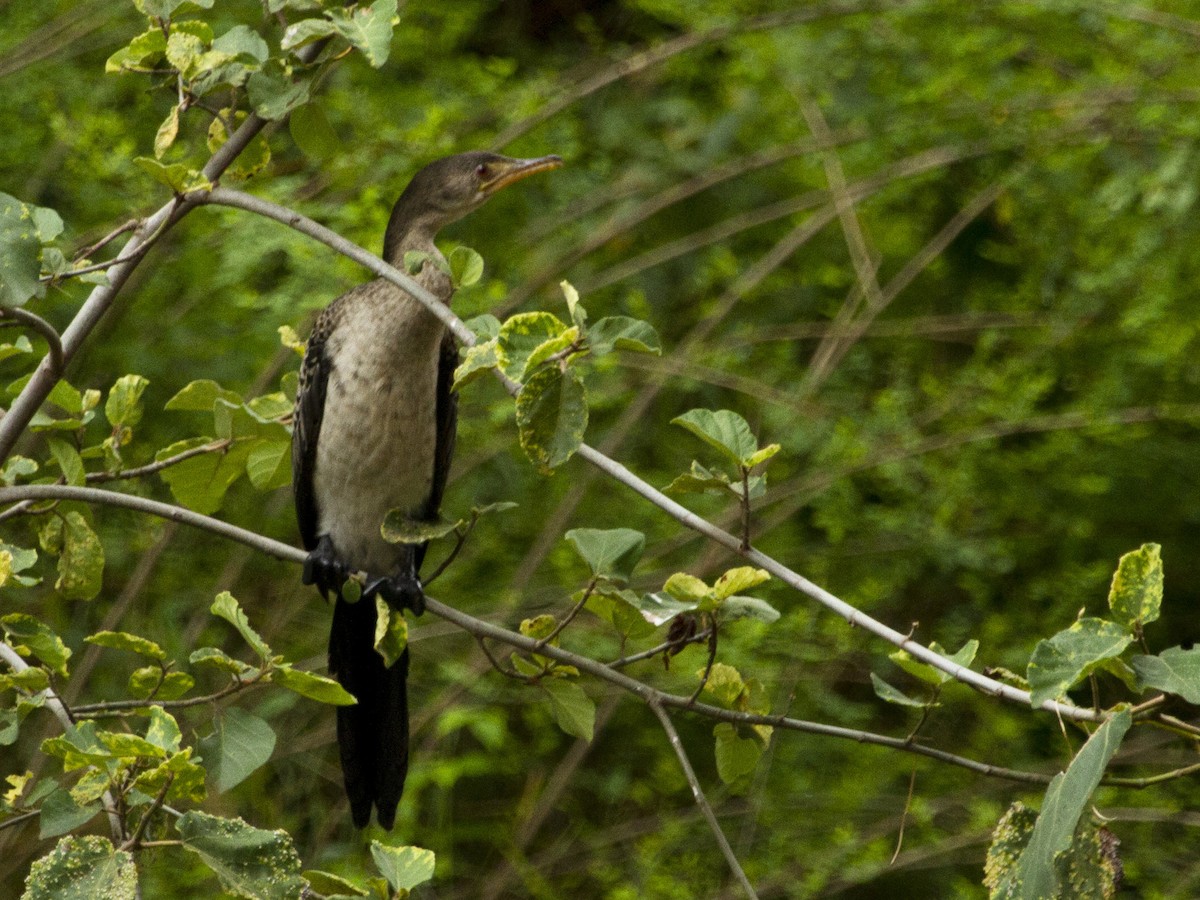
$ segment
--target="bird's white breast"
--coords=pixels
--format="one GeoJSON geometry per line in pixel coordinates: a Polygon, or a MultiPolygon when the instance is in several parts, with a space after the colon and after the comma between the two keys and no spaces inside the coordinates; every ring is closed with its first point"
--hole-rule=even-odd
{"type": "Polygon", "coordinates": [[[314,470],[314,489],[320,520],[318,533],[328,533],[344,562],[377,574],[387,574],[400,557],[397,547],[382,540],[379,528],[388,510],[399,508],[416,514],[431,493],[436,449],[436,391],[440,345],[445,329],[435,317],[404,292],[386,282],[375,281],[346,297],[343,313],[327,344],[326,353],[331,365],[314,470]]]}

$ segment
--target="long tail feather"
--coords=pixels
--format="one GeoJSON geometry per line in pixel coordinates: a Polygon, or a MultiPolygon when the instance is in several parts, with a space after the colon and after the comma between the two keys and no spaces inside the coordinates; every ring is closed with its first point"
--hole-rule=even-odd
{"type": "Polygon", "coordinates": [[[366,600],[350,604],[339,599],[335,603],[329,648],[329,667],[341,685],[358,699],[357,705],[337,707],[337,734],[346,791],[349,798],[354,824],[361,829],[369,823],[372,806],[376,809],[378,823],[388,831],[392,828],[407,774],[409,729],[406,686],[410,658],[407,649],[390,669],[373,647],[376,619],[375,604],[366,600]]]}

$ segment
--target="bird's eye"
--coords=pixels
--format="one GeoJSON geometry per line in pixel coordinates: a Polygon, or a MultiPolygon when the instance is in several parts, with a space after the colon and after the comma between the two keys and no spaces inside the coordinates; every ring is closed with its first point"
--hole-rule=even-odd
{"type": "Polygon", "coordinates": [[[489,174],[490,170],[488,165],[485,163],[480,163],[476,169],[477,176],[481,178],[486,178],[489,174]]]}

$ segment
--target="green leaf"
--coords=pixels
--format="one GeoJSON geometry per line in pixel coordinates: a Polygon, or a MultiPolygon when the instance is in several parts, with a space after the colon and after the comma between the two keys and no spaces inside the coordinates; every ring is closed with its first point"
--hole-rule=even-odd
{"type": "Polygon", "coordinates": [[[435,855],[432,851],[413,846],[392,847],[372,839],[371,846],[371,854],[377,868],[395,891],[408,891],[432,878],[435,865],[435,855]]]}
{"type": "Polygon", "coordinates": [[[149,713],[149,720],[145,737],[147,741],[167,752],[175,752],[179,750],[182,736],[178,725],[174,717],[160,706],[151,706],[149,713]]]}
{"type": "Polygon", "coordinates": [[[745,566],[728,570],[714,582],[712,590],[716,598],[722,600],[732,595],[755,587],[770,580],[771,576],[765,569],[745,566]]]}
{"type": "Polygon", "coordinates": [[[697,461],[693,461],[689,472],[676,477],[664,490],[668,493],[678,494],[691,493],[711,493],[740,495],[740,491],[732,484],[728,476],[722,472],[709,470],[697,461]]]}
{"type": "Polygon", "coordinates": [[[1129,710],[1121,710],[1103,723],[1080,750],[1065,772],[1054,777],[1046,792],[1039,815],[1028,844],[1018,860],[1014,871],[1001,896],[1036,898],[1057,896],[1059,886],[1054,863],[1056,855],[1069,849],[1081,815],[1084,811],[1110,760],[1117,750],[1132,721],[1129,710]]]}
{"type": "Polygon", "coordinates": [[[632,576],[632,571],[641,557],[645,547],[645,534],[629,528],[603,529],[584,529],[571,529],[564,536],[588,565],[594,577],[603,578],[620,585],[626,584],[632,576]]]}
{"type": "Polygon", "coordinates": [[[459,520],[453,522],[442,520],[431,522],[413,520],[403,510],[395,509],[387,513],[381,526],[381,537],[390,543],[421,544],[444,537],[454,532],[463,522],[459,520]]]}
{"type": "Polygon", "coordinates": [[[165,55],[167,39],[161,28],[152,28],[131,40],[129,44],[112,54],[107,60],[105,66],[105,73],[119,73],[130,68],[146,68],[157,62],[165,55]]]}
{"type": "MultiPolygon", "coordinates": [[[[247,459],[254,448],[253,442],[239,440],[223,451],[202,453],[160,470],[160,476],[168,485],[177,502],[197,512],[210,514],[218,510],[223,503],[226,492],[245,472],[247,459]]],[[[198,437],[178,442],[160,450],[155,457],[158,462],[187,451],[213,443],[212,438],[198,437]]]]}
{"type": "Polygon", "coordinates": [[[247,95],[253,109],[259,116],[270,121],[279,120],[295,109],[309,102],[311,86],[309,81],[292,82],[279,65],[267,65],[260,71],[253,73],[249,78],[246,85],[247,95]]]}
{"type": "Polygon", "coordinates": [[[363,888],[335,874],[319,870],[306,870],[301,873],[301,877],[308,883],[312,890],[327,897],[338,896],[366,896],[368,892],[363,888]]]}
{"type": "Polygon", "coordinates": [[[665,592],[643,595],[640,599],[638,607],[641,614],[645,620],[656,627],[662,626],[679,614],[696,610],[699,605],[699,601],[693,600],[680,600],[665,592]]]}
{"type": "Polygon", "coordinates": [[[1109,605],[1116,621],[1128,628],[1141,628],[1144,624],[1155,621],[1159,617],[1163,592],[1163,569],[1160,544],[1146,543],[1138,550],[1122,555],[1112,581],[1109,597],[1109,605]]]}
{"type": "Polygon", "coordinates": [[[291,484],[291,442],[287,440],[278,440],[262,439],[251,444],[246,460],[246,472],[250,481],[255,488],[262,491],[272,490],[291,484]]]}
{"type": "Polygon", "coordinates": [[[288,50],[295,50],[315,41],[329,36],[335,33],[335,28],[332,22],[324,18],[306,18],[298,21],[288,26],[281,40],[281,49],[288,50]]]}
{"type": "Polygon", "coordinates": [[[93,834],[79,837],[70,836],[62,838],[51,853],[34,862],[28,876],[22,900],[133,900],[137,895],[137,870],[130,852],[115,849],[108,839],[93,834]]]}
{"type": "Polygon", "coordinates": [[[177,103],[172,108],[160,126],[156,134],[153,146],[155,158],[160,159],[175,141],[178,136],[180,109],[177,103]]]}
{"type": "Polygon", "coordinates": [[[239,57],[248,62],[265,63],[271,53],[266,41],[256,31],[245,25],[236,25],[211,42],[213,50],[219,51],[231,57],[239,57]]]}
{"type": "Polygon", "coordinates": [[[55,438],[47,438],[47,443],[53,456],[64,476],[67,484],[77,486],[83,486],[86,482],[86,473],[83,461],[75,447],[65,441],[55,438]]]}
{"type": "Polygon", "coordinates": [[[734,465],[741,466],[758,452],[757,441],[745,419],[736,413],[728,410],[694,409],[673,419],[672,424],[681,426],[722,453],[734,465]]]}
{"type": "Polygon", "coordinates": [[[526,619],[521,622],[519,628],[520,633],[535,640],[540,640],[549,636],[557,625],[554,616],[547,614],[543,614],[538,616],[526,619]]]}
{"type": "Polygon", "coordinates": [[[479,341],[483,342],[498,337],[501,325],[498,319],[489,312],[466,320],[464,326],[473,333],[479,341]]]}
{"type": "Polygon", "coordinates": [[[193,665],[207,666],[239,676],[248,676],[256,671],[253,667],[241,661],[228,656],[224,651],[213,647],[202,647],[192,652],[189,657],[189,662],[193,665]]]}
{"type": "Polygon", "coordinates": [[[609,623],[622,635],[634,638],[643,637],[653,632],[654,627],[641,612],[642,598],[634,591],[602,587],[593,592],[587,601],[585,608],[603,620],[609,623]]]}
{"type": "Polygon", "coordinates": [[[781,617],[781,613],[767,602],[757,598],[742,596],[732,596],[724,600],[719,607],[719,613],[721,621],[730,621],[743,618],[748,618],[768,624],[773,624],[781,617]]]}
{"type": "MultiPolygon", "coordinates": [[[[572,322],[581,332],[585,329],[587,318],[587,312],[581,304],[578,292],[570,282],[564,280],[560,282],[560,287],[564,295],[572,322]]],[[[591,337],[589,333],[589,342],[591,337]]]]}
{"type": "Polygon", "coordinates": [[[341,150],[341,142],[320,105],[316,103],[309,103],[293,110],[289,120],[289,131],[296,144],[305,155],[314,160],[320,161],[331,158],[341,150]]]}
{"type": "Polygon", "coordinates": [[[152,659],[160,661],[166,659],[166,652],[156,643],[143,637],[123,632],[101,631],[84,638],[86,642],[103,647],[131,652],[152,659]]]}
{"type": "MultiPolygon", "coordinates": [[[[953,680],[952,676],[925,663],[919,661],[903,650],[897,650],[888,657],[900,667],[913,676],[932,685],[943,685],[953,680]]],[[[978,652],[979,642],[973,639],[964,644],[956,653],[950,654],[935,641],[930,643],[930,649],[964,667],[969,668],[978,652]]]]}
{"type": "Polygon", "coordinates": [[[453,390],[457,391],[499,364],[497,345],[496,340],[489,340],[477,344],[467,349],[462,361],[456,369],[454,375],[453,390]]]}
{"type": "Polygon", "coordinates": [[[268,660],[273,656],[270,648],[250,625],[247,616],[236,600],[229,591],[223,591],[215,599],[209,610],[214,614],[232,624],[255,652],[264,660],[268,660]]]}
{"type": "Polygon", "coordinates": [[[475,250],[465,246],[457,246],[449,254],[448,261],[451,271],[451,278],[454,285],[459,288],[469,287],[478,283],[482,276],[484,269],[484,260],[475,250]]]}
{"type": "Polygon", "coordinates": [[[925,708],[931,704],[927,701],[914,698],[888,683],[872,672],[870,676],[875,693],[878,697],[886,702],[898,705],[920,708],[925,708]]]}
{"type": "Polygon", "coordinates": [[[497,336],[497,354],[501,368],[512,379],[523,382],[530,367],[529,361],[536,353],[542,360],[568,345],[570,340],[563,344],[561,338],[568,330],[568,326],[551,313],[540,311],[516,314],[504,322],[497,336]]]}
{"type": "Polygon", "coordinates": [[[1031,688],[1031,701],[1034,706],[1061,697],[1072,687],[1107,661],[1120,655],[1132,641],[1132,637],[1118,624],[1095,618],[1084,618],[1047,640],[1040,641],[1034,651],[1027,669],[1027,675],[1031,688]]]}
{"type": "Polygon", "coordinates": [[[327,11],[337,32],[362,53],[372,67],[379,68],[385,63],[389,55],[393,31],[393,20],[397,12],[397,0],[377,0],[368,8],[352,8],[351,13],[337,7],[327,11]]]}
{"type": "Polygon", "coordinates": [[[617,350],[624,350],[632,352],[661,355],[661,344],[658,334],[650,324],[642,320],[626,316],[609,316],[601,319],[586,329],[587,344],[594,354],[601,355],[617,350]]]}
{"type": "Polygon", "coordinates": [[[544,680],[538,684],[549,696],[557,724],[566,733],[589,742],[593,739],[595,715],[595,704],[577,683],[555,678],[544,680]]]}
{"type": "Polygon", "coordinates": [[[337,681],[314,673],[295,669],[288,665],[282,665],[272,670],[271,680],[292,691],[313,700],[333,705],[353,705],[357,701],[337,681]]]}
{"type": "Polygon", "coordinates": [[[23,656],[34,656],[56,673],[65,678],[68,674],[67,663],[71,653],[59,636],[47,626],[30,615],[23,613],[10,613],[0,618],[0,623],[14,648],[23,656]]]}
{"type": "Polygon", "coordinates": [[[250,826],[240,818],[228,819],[193,811],[177,819],[176,826],[184,847],[197,854],[209,868],[213,870],[226,890],[239,896],[261,900],[293,900],[304,892],[304,884],[300,876],[300,861],[290,837],[282,830],[268,831],[250,826]]]}
{"type": "Polygon", "coordinates": [[[664,585],[664,591],[672,597],[682,602],[699,604],[710,597],[710,587],[700,579],[687,573],[678,572],[671,575],[664,585]]]}
{"type": "Polygon", "coordinates": [[[198,742],[198,748],[207,765],[210,776],[214,779],[217,791],[223,793],[240,783],[269,761],[276,744],[276,735],[267,722],[236,707],[229,707],[217,715],[212,733],[198,742]]]}
{"type": "Polygon", "coordinates": [[[39,839],[44,840],[66,834],[79,828],[91,820],[101,809],[101,804],[97,802],[81,805],[76,802],[69,790],[59,788],[53,792],[41,803],[40,812],[39,839]]]}
{"type": "MultiPolygon", "coordinates": [[[[747,686],[741,675],[736,668],[727,664],[718,662],[713,664],[704,688],[705,693],[712,694],[719,704],[727,708],[733,708],[737,702],[747,692],[747,686]]],[[[697,674],[698,678],[703,676],[703,669],[697,674]]]]}
{"type": "Polygon", "coordinates": [[[775,443],[762,448],[748,457],[744,461],[744,465],[749,468],[765,462],[775,456],[781,449],[781,445],[775,443]]]}
{"type": "Polygon", "coordinates": [[[374,647],[383,659],[385,666],[390,667],[396,664],[407,647],[408,635],[408,627],[402,611],[392,609],[383,598],[376,596],[375,600],[377,617],[374,639],[374,647]]]}
{"type": "Polygon", "coordinates": [[[1142,689],[1154,689],[1177,695],[1194,705],[1200,705],[1200,648],[1186,650],[1177,646],[1163,651],[1156,656],[1143,655],[1135,656],[1130,660],[1142,689]]]}
{"type": "Polygon", "coordinates": [[[136,157],[133,163],[156,180],[168,187],[178,195],[192,191],[211,189],[212,185],[199,170],[193,169],[181,163],[166,165],[148,157],[136,157]]]}
{"type": "Polygon", "coordinates": [[[763,746],[755,737],[742,737],[739,733],[737,727],[731,723],[721,722],[714,727],[716,768],[720,779],[736,794],[744,793],[750,786],[751,778],[763,751],[763,746]]]}
{"type": "Polygon", "coordinates": [[[164,406],[164,410],[174,410],[212,412],[216,402],[219,398],[238,405],[243,402],[241,396],[220,386],[217,382],[209,379],[202,379],[191,382],[172,397],[164,406]]]}
{"type": "Polygon", "coordinates": [[[520,442],[527,455],[544,474],[566,462],[582,444],[588,421],[588,409],[585,389],[579,376],[572,368],[564,372],[554,367],[549,367],[534,374],[522,388],[516,400],[516,412],[520,442]]]}
{"type": "MultiPolygon", "coordinates": [[[[1117,842],[1107,830],[1094,824],[1089,817],[1083,817],[1073,836],[1070,848],[1055,855],[1054,865],[1060,884],[1069,884],[1071,900],[1110,900],[1116,896],[1121,876],[1121,867],[1116,848],[1117,842]]],[[[997,825],[987,854],[984,882],[991,898],[1022,896],[1018,886],[1012,883],[1017,861],[1029,842],[1038,814],[1019,801],[1011,806],[997,825]]]]}
{"type": "Polygon", "coordinates": [[[142,772],[134,781],[134,788],[151,797],[167,786],[166,801],[171,802],[201,802],[206,798],[205,777],[205,770],[191,759],[193,748],[189,747],[173,754],[153,768],[142,772]]]}
{"type": "Polygon", "coordinates": [[[46,287],[38,282],[41,269],[40,253],[43,241],[33,215],[38,208],[22,202],[8,194],[0,193],[0,305],[11,306],[21,306],[32,297],[42,297],[46,287]]]}

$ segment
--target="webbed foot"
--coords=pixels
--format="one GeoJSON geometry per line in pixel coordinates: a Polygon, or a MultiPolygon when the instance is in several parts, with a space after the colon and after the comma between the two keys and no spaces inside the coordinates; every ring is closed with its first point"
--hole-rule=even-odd
{"type": "Polygon", "coordinates": [[[302,583],[316,585],[324,597],[331,593],[340,598],[342,587],[350,573],[350,569],[338,556],[329,536],[324,534],[319,540],[317,547],[310,552],[304,562],[302,573],[302,583]]]}
{"type": "Polygon", "coordinates": [[[377,595],[385,600],[392,609],[410,609],[416,615],[421,615],[425,610],[425,597],[422,584],[418,576],[412,573],[400,573],[378,578],[370,582],[364,587],[363,596],[369,598],[377,595]]]}

